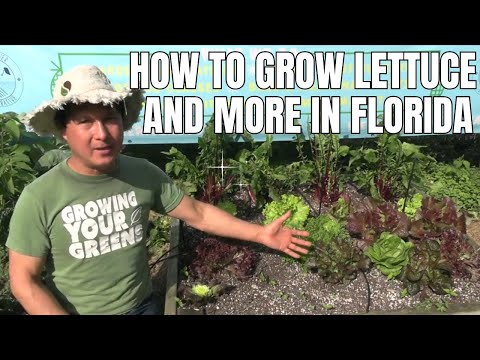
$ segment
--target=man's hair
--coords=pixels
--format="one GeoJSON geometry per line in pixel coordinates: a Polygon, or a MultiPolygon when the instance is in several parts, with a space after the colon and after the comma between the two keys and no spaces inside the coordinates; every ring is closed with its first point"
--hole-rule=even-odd
{"type": "MultiPolygon", "coordinates": [[[[67,103],[62,110],[57,110],[54,120],[55,125],[57,129],[61,130],[65,129],[70,115],[75,107],[79,104],[67,103]]],[[[123,123],[125,123],[126,115],[125,110],[125,106],[123,101],[116,103],[112,104],[111,107],[118,111],[121,114],[123,123]]]]}

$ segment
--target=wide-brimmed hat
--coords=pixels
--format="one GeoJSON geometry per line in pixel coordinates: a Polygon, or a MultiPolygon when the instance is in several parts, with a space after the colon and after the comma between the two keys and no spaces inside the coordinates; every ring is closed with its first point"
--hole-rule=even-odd
{"type": "Polygon", "coordinates": [[[54,120],[56,112],[63,109],[66,104],[71,103],[77,104],[86,103],[110,105],[124,101],[126,113],[123,123],[124,130],[130,130],[139,117],[142,107],[144,99],[143,91],[138,89],[131,90],[127,89],[120,91],[116,91],[107,77],[98,67],[91,65],[80,65],[61,75],[56,82],[52,100],[46,101],[39,106],[30,113],[26,115],[24,119],[33,130],[38,134],[42,136],[49,135],[54,135],[58,138],[61,138],[61,130],[57,128],[54,120]]]}

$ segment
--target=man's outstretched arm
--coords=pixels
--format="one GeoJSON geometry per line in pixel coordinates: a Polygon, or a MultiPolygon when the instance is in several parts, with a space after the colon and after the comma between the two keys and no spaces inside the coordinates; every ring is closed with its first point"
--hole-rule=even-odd
{"type": "Polygon", "coordinates": [[[290,216],[289,212],[280,217],[270,224],[264,226],[248,222],[237,218],[217,207],[210,204],[204,203],[187,196],[186,195],[175,209],[168,213],[168,215],[184,221],[191,226],[206,233],[213,234],[220,236],[259,243],[271,248],[281,251],[295,258],[299,258],[301,254],[306,254],[311,243],[298,237],[299,236],[308,236],[309,232],[283,227],[283,222],[290,216]]]}

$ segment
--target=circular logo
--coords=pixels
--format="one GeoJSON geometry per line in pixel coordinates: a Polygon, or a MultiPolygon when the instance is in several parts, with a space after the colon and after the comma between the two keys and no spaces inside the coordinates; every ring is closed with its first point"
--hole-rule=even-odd
{"type": "Polygon", "coordinates": [[[17,102],[20,98],[23,91],[23,78],[20,70],[13,60],[6,55],[0,51],[0,107],[10,106],[17,102]]]}

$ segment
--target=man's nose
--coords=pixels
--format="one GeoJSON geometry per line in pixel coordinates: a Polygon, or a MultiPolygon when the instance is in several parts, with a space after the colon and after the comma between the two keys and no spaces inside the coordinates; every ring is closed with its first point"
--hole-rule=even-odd
{"type": "Polygon", "coordinates": [[[100,120],[96,120],[94,126],[94,134],[95,138],[102,140],[107,138],[108,134],[108,132],[107,128],[104,123],[100,120]]]}

